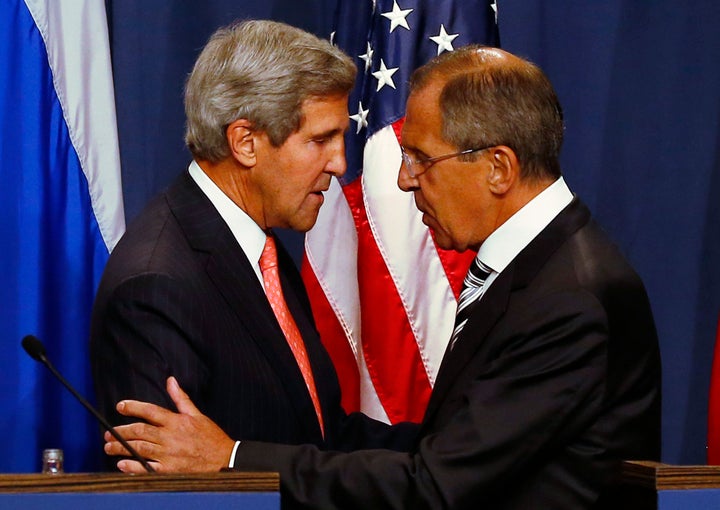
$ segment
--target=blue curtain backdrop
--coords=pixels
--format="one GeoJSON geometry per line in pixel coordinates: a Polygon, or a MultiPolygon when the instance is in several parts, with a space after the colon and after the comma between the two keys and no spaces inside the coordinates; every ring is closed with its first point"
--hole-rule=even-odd
{"type": "MultiPolygon", "coordinates": [[[[683,3],[676,0],[578,2],[574,0],[499,0],[500,32],[504,48],[530,58],[547,72],[557,89],[565,109],[567,133],[562,160],[565,176],[571,187],[582,196],[639,271],[648,288],[659,331],[664,369],[663,460],[673,463],[705,463],[707,391],[717,315],[720,308],[720,52],[720,2],[711,0],[683,3]]],[[[329,35],[336,0],[210,0],[195,3],[166,0],[108,0],[126,214],[130,221],[146,201],[187,166],[189,155],[183,145],[182,86],[198,52],[214,28],[237,18],[270,18],[288,22],[323,36],[329,35]]],[[[297,258],[301,255],[300,241],[290,236],[297,258]]]]}

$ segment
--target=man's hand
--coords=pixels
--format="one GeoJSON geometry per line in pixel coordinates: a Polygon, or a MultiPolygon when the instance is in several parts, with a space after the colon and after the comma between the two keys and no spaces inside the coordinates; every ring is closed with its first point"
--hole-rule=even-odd
{"type": "MultiPolygon", "coordinates": [[[[153,404],[130,400],[121,401],[117,405],[117,411],[124,415],[137,418],[147,421],[116,427],[116,431],[142,456],[150,460],[152,467],[159,472],[201,472],[216,471],[228,466],[231,453],[235,443],[212,421],[200,412],[181,388],[173,376],[167,379],[167,391],[180,413],[175,413],[153,404]]],[[[104,436],[106,443],[104,449],[108,455],[129,455],[125,448],[107,431],[104,436]]],[[[117,466],[121,471],[131,473],[144,473],[145,469],[137,461],[125,459],[118,462],[117,466]]]]}

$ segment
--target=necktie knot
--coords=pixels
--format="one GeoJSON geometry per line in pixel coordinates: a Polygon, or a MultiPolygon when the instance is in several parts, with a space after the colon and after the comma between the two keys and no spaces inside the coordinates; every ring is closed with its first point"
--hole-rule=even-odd
{"type": "Polygon", "coordinates": [[[266,239],[259,263],[261,271],[264,275],[267,270],[274,268],[278,266],[276,245],[273,236],[267,236],[266,239]]]}
{"type": "Polygon", "coordinates": [[[474,288],[481,287],[491,272],[490,268],[484,264],[476,257],[470,267],[463,283],[464,287],[472,287],[474,288]]]}
{"type": "Polygon", "coordinates": [[[481,298],[485,290],[484,286],[485,282],[492,271],[489,267],[484,264],[477,258],[475,258],[468,271],[463,283],[463,289],[459,297],[454,330],[451,339],[450,348],[452,349],[471,314],[472,307],[471,305],[481,298]]]}

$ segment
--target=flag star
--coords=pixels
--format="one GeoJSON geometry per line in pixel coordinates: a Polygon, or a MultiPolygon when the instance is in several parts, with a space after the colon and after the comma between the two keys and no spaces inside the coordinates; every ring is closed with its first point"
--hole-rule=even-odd
{"type": "Polygon", "coordinates": [[[372,58],[374,51],[371,47],[370,43],[368,40],[367,45],[366,53],[358,56],[358,57],[364,61],[365,61],[365,71],[367,74],[367,72],[371,67],[372,62],[372,58]]]}
{"type": "Polygon", "coordinates": [[[492,4],[491,3],[491,7],[495,14],[495,22],[497,25],[498,21],[498,9],[497,0],[494,0],[492,4]]]}
{"type": "Polygon", "coordinates": [[[378,81],[378,83],[376,91],[379,91],[384,85],[388,85],[394,89],[397,89],[391,76],[400,68],[392,68],[388,69],[385,64],[383,59],[381,59],[380,68],[378,71],[371,73],[378,81]]]}
{"type": "Polygon", "coordinates": [[[439,35],[430,37],[428,38],[438,45],[437,51],[437,55],[440,55],[444,51],[453,51],[452,41],[460,35],[458,34],[448,34],[445,29],[444,24],[441,24],[439,35]]]}
{"type": "Polygon", "coordinates": [[[355,114],[350,116],[350,119],[357,122],[357,127],[356,134],[359,134],[362,129],[368,127],[367,116],[368,118],[369,109],[365,110],[364,111],[362,103],[360,100],[358,108],[358,112],[355,114]]]}
{"type": "Polygon", "coordinates": [[[382,16],[387,18],[391,21],[390,32],[391,34],[394,30],[394,29],[400,26],[410,31],[410,28],[405,18],[414,10],[410,9],[401,10],[396,0],[394,0],[393,10],[389,12],[381,13],[382,16]]]}

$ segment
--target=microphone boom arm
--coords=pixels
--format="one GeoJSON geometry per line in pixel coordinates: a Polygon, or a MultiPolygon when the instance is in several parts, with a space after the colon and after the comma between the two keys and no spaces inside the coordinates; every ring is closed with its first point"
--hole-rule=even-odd
{"type": "Polygon", "coordinates": [[[148,461],[133,448],[129,444],[107,421],[103,416],[98,413],[68,382],[55,368],[46,356],[44,347],[40,341],[36,338],[29,335],[23,339],[22,344],[30,356],[45,365],[52,373],[72,394],[101,424],[131,455],[136,460],[141,463],[148,473],[156,473],[155,469],[150,465],[148,461]]]}

